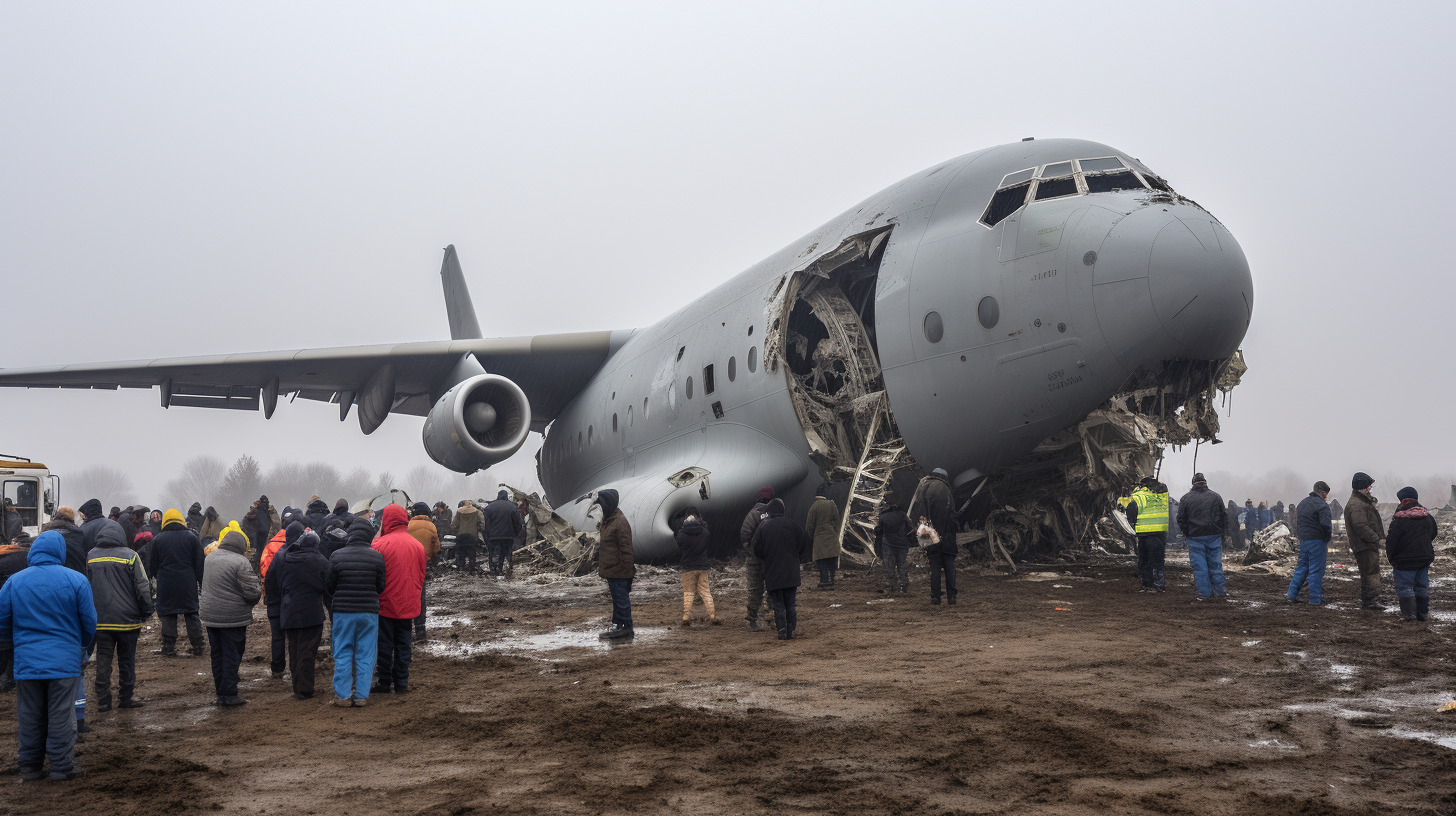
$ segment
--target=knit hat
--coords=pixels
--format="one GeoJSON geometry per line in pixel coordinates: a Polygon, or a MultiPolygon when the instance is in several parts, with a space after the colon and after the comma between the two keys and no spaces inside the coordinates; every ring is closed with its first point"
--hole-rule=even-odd
{"type": "Polygon", "coordinates": [[[335,503],[333,510],[334,514],[341,514],[347,512],[349,505],[346,499],[341,498],[335,503]]]}
{"type": "Polygon", "coordinates": [[[1397,492],[1397,498],[1403,501],[1408,499],[1413,500],[1418,500],[1418,492],[1414,487],[1406,486],[1397,492]]]}
{"type": "Polygon", "coordinates": [[[1332,488],[1324,481],[1317,481],[1313,486],[1314,492],[1328,494],[1332,488]]]}
{"type": "Polygon", "coordinates": [[[1193,475],[1192,482],[1194,486],[1201,484],[1206,485],[1207,482],[1204,476],[1201,472],[1198,472],[1193,475]]]}
{"type": "Polygon", "coordinates": [[[285,532],[285,543],[290,544],[297,540],[299,536],[303,534],[305,528],[303,524],[295,521],[287,525],[285,532]]]}
{"type": "Polygon", "coordinates": [[[88,519],[101,517],[102,513],[102,505],[99,499],[92,498],[83,503],[79,509],[88,519]]]}
{"type": "Polygon", "coordinates": [[[415,516],[427,516],[430,514],[430,510],[429,506],[422,502],[416,502],[411,509],[411,514],[415,516]]]}
{"type": "Polygon", "coordinates": [[[773,500],[774,496],[774,488],[766,486],[760,488],[756,493],[756,499],[765,502],[773,500]]]}
{"type": "Polygon", "coordinates": [[[821,483],[818,487],[816,491],[816,497],[827,497],[829,486],[827,483],[821,483]]]}
{"type": "Polygon", "coordinates": [[[1373,485],[1375,480],[1364,472],[1356,472],[1352,479],[1352,488],[1356,490],[1362,490],[1373,485]]]}

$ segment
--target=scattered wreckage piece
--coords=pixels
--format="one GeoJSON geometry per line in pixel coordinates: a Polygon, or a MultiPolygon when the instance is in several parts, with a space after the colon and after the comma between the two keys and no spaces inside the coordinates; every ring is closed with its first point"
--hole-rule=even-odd
{"type": "Polygon", "coordinates": [[[1248,549],[1242,562],[1246,566],[1258,563],[1291,557],[1299,555],[1299,542],[1284,522],[1277,522],[1266,528],[1255,533],[1248,545],[1248,549]]]}
{"type": "Polygon", "coordinates": [[[595,532],[579,532],[554,511],[549,502],[535,492],[528,493],[502,483],[517,503],[524,501],[528,506],[526,521],[526,545],[516,552],[516,561],[538,572],[554,572],[576,577],[588,574],[596,565],[599,540],[595,532]]]}

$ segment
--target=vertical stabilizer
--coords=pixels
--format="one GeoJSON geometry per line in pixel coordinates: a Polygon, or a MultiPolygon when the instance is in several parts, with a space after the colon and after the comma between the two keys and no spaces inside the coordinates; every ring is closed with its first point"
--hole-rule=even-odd
{"type": "Polygon", "coordinates": [[[472,339],[482,339],[482,333],[454,246],[449,244],[446,248],[441,270],[442,282],[451,336],[451,340],[472,339]]]}

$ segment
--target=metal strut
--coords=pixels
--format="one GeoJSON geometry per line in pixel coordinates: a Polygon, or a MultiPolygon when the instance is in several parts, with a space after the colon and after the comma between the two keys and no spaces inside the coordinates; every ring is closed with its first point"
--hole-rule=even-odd
{"type": "MultiPolygon", "coordinates": [[[[865,440],[863,452],[851,478],[849,493],[839,532],[843,555],[860,564],[873,565],[878,562],[874,550],[874,534],[880,508],[890,487],[891,477],[895,471],[909,464],[903,461],[907,449],[903,439],[895,436],[886,401],[882,392],[875,409],[865,440]]],[[[850,470],[841,466],[840,471],[850,470]]]]}

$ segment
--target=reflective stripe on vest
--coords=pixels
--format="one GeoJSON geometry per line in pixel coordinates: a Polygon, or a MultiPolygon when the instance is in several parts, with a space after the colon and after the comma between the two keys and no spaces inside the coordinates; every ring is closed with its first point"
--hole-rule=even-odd
{"type": "Polygon", "coordinates": [[[1135,531],[1139,535],[1158,532],[1166,532],[1169,528],[1168,520],[1169,498],[1167,493],[1154,493],[1147,489],[1139,489],[1133,493],[1132,499],[1137,503],[1138,513],[1135,531]]]}

